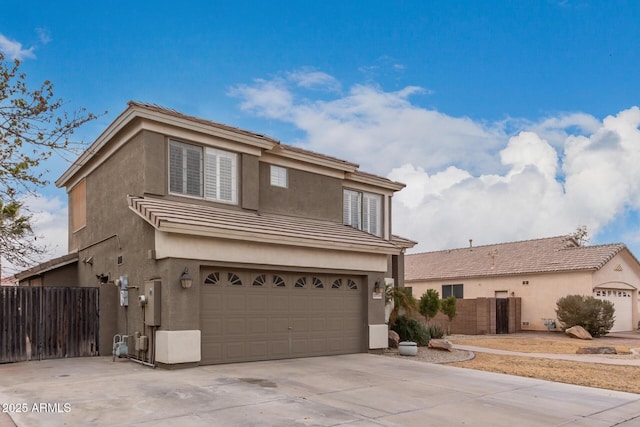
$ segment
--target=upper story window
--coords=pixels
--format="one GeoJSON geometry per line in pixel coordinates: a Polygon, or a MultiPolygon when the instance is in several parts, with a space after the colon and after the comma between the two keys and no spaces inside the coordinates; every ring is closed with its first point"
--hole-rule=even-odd
{"type": "Polygon", "coordinates": [[[274,165],[270,165],[270,185],[274,186],[286,188],[288,187],[288,176],[286,168],[274,165]]]}
{"type": "Polygon", "coordinates": [[[343,191],[343,223],[345,224],[378,236],[382,236],[382,217],[381,213],[382,197],[381,195],[345,189],[343,191]]]}
{"type": "Polygon", "coordinates": [[[70,192],[71,222],[71,227],[73,232],[75,232],[86,226],[86,182],[83,178],[70,192]]]}
{"type": "Polygon", "coordinates": [[[209,147],[204,148],[199,146],[170,140],[169,146],[170,152],[169,157],[169,189],[170,193],[201,197],[211,200],[228,203],[237,203],[237,154],[209,147]]]}

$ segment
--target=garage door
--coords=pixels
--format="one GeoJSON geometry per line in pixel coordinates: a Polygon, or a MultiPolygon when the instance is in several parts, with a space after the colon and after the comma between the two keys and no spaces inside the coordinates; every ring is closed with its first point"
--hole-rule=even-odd
{"type": "Polygon", "coordinates": [[[628,331],[633,330],[632,307],[632,298],[631,292],[627,290],[611,289],[596,289],[594,292],[594,297],[598,299],[611,301],[614,305],[615,313],[615,318],[614,325],[610,332],[628,331]]]}
{"type": "Polygon", "coordinates": [[[317,274],[226,270],[207,270],[202,273],[201,301],[202,363],[210,364],[353,353],[365,351],[364,291],[361,277],[342,277],[317,274]]]}

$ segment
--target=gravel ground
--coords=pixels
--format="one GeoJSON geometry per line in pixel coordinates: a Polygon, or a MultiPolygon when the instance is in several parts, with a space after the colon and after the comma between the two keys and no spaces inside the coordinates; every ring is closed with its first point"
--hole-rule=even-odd
{"type": "Polygon", "coordinates": [[[426,347],[418,347],[418,354],[415,356],[406,356],[400,355],[398,349],[387,349],[382,353],[387,356],[417,360],[430,363],[436,363],[440,364],[458,362],[469,360],[475,357],[475,353],[468,351],[455,349],[451,352],[443,350],[437,350],[426,347]]]}

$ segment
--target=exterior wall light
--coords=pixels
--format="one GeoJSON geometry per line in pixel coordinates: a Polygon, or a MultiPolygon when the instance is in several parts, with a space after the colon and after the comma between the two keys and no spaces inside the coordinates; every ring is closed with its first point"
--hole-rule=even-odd
{"type": "Polygon", "coordinates": [[[188,268],[185,268],[184,272],[181,274],[180,279],[180,283],[182,288],[187,289],[191,287],[193,282],[193,280],[188,271],[188,268]]]}
{"type": "Polygon", "coordinates": [[[379,278],[375,280],[373,291],[373,295],[372,295],[374,299],[380,299],[382,298],[383,280],[379,278]]]}

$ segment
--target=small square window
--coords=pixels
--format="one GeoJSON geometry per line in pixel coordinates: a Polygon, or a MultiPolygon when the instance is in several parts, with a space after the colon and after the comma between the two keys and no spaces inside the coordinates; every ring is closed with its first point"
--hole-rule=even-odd
{"type": "Polygon", "coordinates": [[[287,188],[288,186],[288,178],[287,169],[279,166],[271,165],[270,168],[270,182],[272,186],[287,188]]]}

